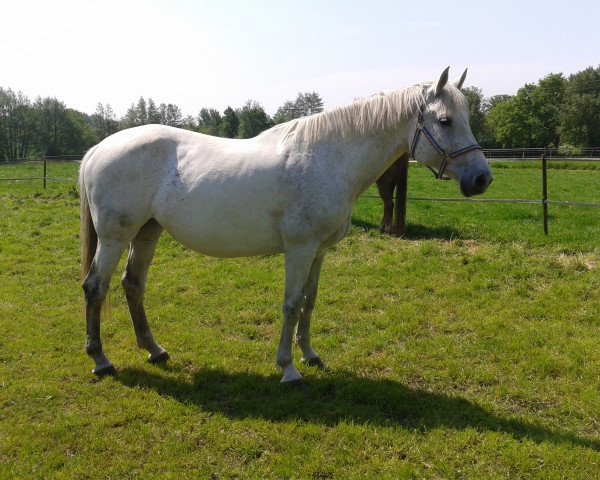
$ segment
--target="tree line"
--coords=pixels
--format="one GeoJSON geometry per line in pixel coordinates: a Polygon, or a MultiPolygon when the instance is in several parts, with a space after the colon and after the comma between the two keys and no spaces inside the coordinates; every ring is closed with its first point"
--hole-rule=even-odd
{"type": "MultiPolygon", "coordinates": [[[[249,100],[240,108],[227,107],[222,113],[215,108],[202,108],[196,117],[183,115],[181,109],[175,104],[156,103],[153,99],[141,97],[131,105],[123,117],[118,118],[109,104],[98,104],[95,112],[91,115],[69,108],[57,98],[37,98],[33,102],[20,92],[0,87],[0,161],[58,155],[79,155],[104,138],[122,129],[152,123],[158,123],[192,130],[211,135],[233,138],[250,138],[276,124],[323,111],[323,101],[317,92],[299,93],[295,99],[286,101],[271,118],[257,101],[249,100]]],[[[478,142],[486,148],[552,147],[572,148],[600,146],[600,67],[591,67],[569,76],[551,73],[534,84],[526,84],[513,95],[497,95],[485,99],[480,88],[470,87],[463,90],[469,103],[471,128],[478,142]]]]}
{"type": "Polygon", "coordinates": [[[321,112],[323,108],[323,101],[316,92],[299,93],[296,99],[285,102],[271,118],[257,101],[249,100],[240,108],[227,107],[222,114],[214,108],[202,108],[197,117],[189,116],[184,117],[180,108],[173,104],[157,103],[151,98],[140,97],[137,102],[133,103],[122,118],[118,118],[110,104],[98,104],[95,112],[91,115],[69,108],[61,101],[53,97],[39,98],[32,102],[20,92],[0,87],[0,161],[6,161],[47,156],[78,155],[108,136],[120,130],[137,126],[154,123],[188,129],[211,135],[233,138],[250,138],[279,123],[303,116],[321,112]]]}
{"type": "Polygon", "coordinates": [[[549,74],[534,84],[527,84],[518,90],[515,95],[500,95],[484,98],[480,89],[473,87],[463,89],[469,103],[471,127],[476,138],[485,148],[542,148],[547,147],[562,148],[567,151],[579,148],[600,146],[600,66],[585,69],[566,78],[563,74],[549,74]]]}

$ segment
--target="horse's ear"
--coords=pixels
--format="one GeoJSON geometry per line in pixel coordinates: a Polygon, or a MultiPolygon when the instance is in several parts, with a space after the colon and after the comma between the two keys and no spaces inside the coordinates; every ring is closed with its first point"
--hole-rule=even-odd
{"type": "Polygon", "coordinates": [[[460,78],[459,80],[454,83],[455,87],[460,90],[461,89],[466,78],[468,67],[463,73],[460,78]]]}
{"type": "Polygon", "coordinates": [[[448,75],[449,69],[449,65],[442,73],[438,81],[435,91],[435,96],[439,96],[441,93],[445,85],[447,84],[448,80],[448,75]]]}

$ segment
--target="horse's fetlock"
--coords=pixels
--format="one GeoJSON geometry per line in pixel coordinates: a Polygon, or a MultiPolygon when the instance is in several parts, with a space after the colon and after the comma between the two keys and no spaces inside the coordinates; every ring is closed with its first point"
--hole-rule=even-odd
{"type": "Polygon", "coordinates": [[[297,334],[296,337],[296,344],[303,350],[306,348],[310,347],[310,339],[308,335],[303,335],[297,334]]]}
{"type": "Polygon", "coordinates": [[[102,347],[101,343],[97,341],[93,342],[92,341],[88,341],[85,346],[85,350],[88,356],[95,357],[99,354],[102,353],[102,347]]]}
{"type": "Polygon", "coordinates": [[[155,346],[155,342],[151,333],[150,332],[146,332],[144,333],[138,334],[136,338],[138,347],[141,348],[148,350],[155,346]]]}
{"type": "Polygon", "coordinates": [[[82,286],[87,304],[94,303],[97,299],[99,295],[99,286],[97,282],[86,279],[83,283],[82,286]]]}
{"type": "Polygon", "coordinates": [[[284,369],[290,365],[292,364],[292,359],[291,355],[287,354],[280,354],[278,353],[276,357],[276,363],[279,368],[284,369]]]}

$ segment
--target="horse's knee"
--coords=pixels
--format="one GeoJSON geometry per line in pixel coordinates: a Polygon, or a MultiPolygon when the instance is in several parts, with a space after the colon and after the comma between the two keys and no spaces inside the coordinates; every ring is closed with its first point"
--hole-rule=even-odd
{"type": "Polygon", "coordinates": [[[141,285],[137,278],[134,277],[127,272],[121,277],[121,284],[125,292],[127,298],[132,300],[138,299],[142,296],[143,292],[143,285],[141,285]]]}

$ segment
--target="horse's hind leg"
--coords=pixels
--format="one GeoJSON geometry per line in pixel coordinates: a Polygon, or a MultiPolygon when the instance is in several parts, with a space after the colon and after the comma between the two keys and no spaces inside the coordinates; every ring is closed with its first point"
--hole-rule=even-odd
{"type": "Polygon", "coordinates": [[[115,373],[113,365],[104,354],[100,336],[100,315],[102,306],[108,291],[111,277],[125,248],[124,243],[99,240],[97,250],[89,271],[82,285],[85,295],[86,339],[86,352],[95,362],[94,372],[98,377],[115,373]]]}
{"type": "Polygon", "coordinates": [[[318,355],[312,348],[310,338],[310,325],[312,313],[316,300],[319,278],[324,257],[324,253],[319,253],[313,261],[305,289],[304,303],[300,315],[296,336],[296,343],[301,348],[302,354],[302,361],[308,365],[315,366],[320,369],[326,368],[318,355]]]}
{"type": "Polygon", "coordinates": [[[138,346],[149,352],[149,362],[156,363],[168,360],[168,353],[154,341],[146,316],[143,301],[148,270],[153,258],[157,242],[163,230],[161,225],[152,218],[140,230],[131,243],[126,268],[121,280],[126,296],[136,336],[138,346]]]}

